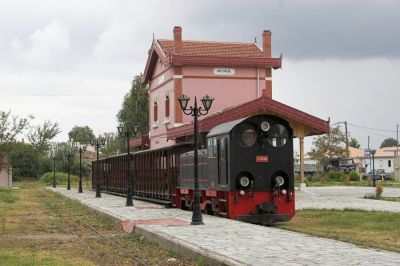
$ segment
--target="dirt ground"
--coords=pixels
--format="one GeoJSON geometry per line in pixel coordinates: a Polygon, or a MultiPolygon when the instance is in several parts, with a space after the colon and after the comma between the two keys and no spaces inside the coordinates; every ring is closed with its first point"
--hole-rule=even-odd
{"type": "Polygon", "coordinates": [[[122,231],[120,224],[97,214],[79,203],[65,198],[33,183],[34,184],[21,184],[20,188],[8,189],[0,189],[0,265],[197,265],[201,262],[179,256],[155,244],[146,241],[143,237],[133,234],[128,234],[122,231]]]}

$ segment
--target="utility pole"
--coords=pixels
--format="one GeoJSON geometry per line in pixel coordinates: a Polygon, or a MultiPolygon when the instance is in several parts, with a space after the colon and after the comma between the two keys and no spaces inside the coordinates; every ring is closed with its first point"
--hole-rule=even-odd
{"type": "Polygon", "coordinates": [[[395,169],[397,183],[398,182],[400,181],[399,168],[399,136],[399,124],[396,124],[396,142],[397,140],[396,146],[396,150],[395,165],[394,163],[395,169]]]}
{"type": "Polygon", "coordinates": [[[348,159],[349,155],[349,145],[348,136],[347,121],[344,121],[345,126],[346,142],[346,154],[347,152],[346,156],[348,159]]]}
{"type": "MultiPolygon", "coordinates": [[[[372,163],[371,159],[371,155],[369,155],[370,162],[369,167],[370,168],[369,171],[371,171],[372,163]]],[[[368,149],[370,152],[370,136],[368,136],[368,149]]]]}

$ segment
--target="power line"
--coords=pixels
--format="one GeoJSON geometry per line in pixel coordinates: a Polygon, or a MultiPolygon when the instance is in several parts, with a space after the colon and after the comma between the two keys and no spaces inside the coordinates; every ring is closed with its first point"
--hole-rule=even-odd
{"type": "Polygon", "coordinates": [[[81,94],[77,95],[67,94],[16,94],[12,93],[8,94],[6,93],[4,94],[0,93],[0,96],[13,96],[32,97],[83,97],[102,96],[119,96],[122,94],[111,93],[107,93],[101,94],[97,93],[91,94],[81,94]]]}
{"type": "Polygon", "coordinates": [[[347,123],[350,125],[354,127],[362,128],[370,130],[380,131],[385,132],[389,132],[396,133],[396,130],[392,130],[382,129],[373,128],[362,126],[356,125],[351,123],[347,123]]]}
{"type": "MultiPolygon", "coordinates": [[[[370,134],[381,137],[388,138],[392,138],[392,136],[383,135],[378,133],[374,133],[370,131],[366,131],[366,130],[370,130],[384,132],[396,133],[398,131],[394,130],[390,130],[384,129],[373,128],[357,125],[347,122],[347,124],[352,126],[353,127],[357,128],[362,131],[368,134],[370,134]]],[[[330,125],[331,127],[338,124],[345,123],[345,122],[340,121],[330,125]]]]}

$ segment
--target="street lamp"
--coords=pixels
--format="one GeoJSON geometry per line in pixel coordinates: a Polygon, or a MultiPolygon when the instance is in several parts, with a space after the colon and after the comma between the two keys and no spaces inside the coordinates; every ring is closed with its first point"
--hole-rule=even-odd
{"type": "Polygon", "coordinates": [[[129,144],[130,137],[132,132],[134,137],[135,136],[136,136],[138,132],[139,126],[135,125],[130,128],[124,125],[125,124],[121,124],[117,127],[120,135],[121,136],[125,136],[126,145],[127,149],[127,163],[128,167],[127,174],[127,193],[126,206],[134,206],[132,197],[133,197],[132,187],[133,185],[133,179],[131,173],[130,152],[130,142],[129,144]]]}
{"type": "Polygon", "coordinates": [[[197,137],[198,131],[198,116],[202,115],[206,115],[211,107],[212,103],[214,99],[207,95],[203,97],[201,101],[203,105],[203,108],[197,106],[197,99],[195,96],[194,103],[194,107],[191,106],[187,108],[190,97],[186,96],[187,95],[183,95],[178,98],[179,102],[184,114],[194,116],[194,198],[192,220],[191,224],[194,225],[204,224],[202,220],[202,215],[200,205],[200,193],[199,189],[198,166],[198,135],[197,137]]]}
{"type": "Polygon", "coordinates": [[[70,174],[71,172],[71,161],[74,154],[73,147],[73,142],[72,140],[68,142],[66,150],[65,149],[64,153],[67,157],[68,167],[68,171],[67,186],[67,190],[71,190],[70,174]]]}
{"type": "Polygon", "coordinates": [[[106,142],[106,139],[104,138],[96,138],[98,139],[93,139],[90,141],[92,146],[93,146],[96,148],[97,156],[96,169],[97,175],[96,194],[96,198],[101,198],[100,187],[100,177],[99,172],[100,174],[99,165],[99,151],[100,147],[104,146],[106,142]]]}
{"type": "Polygon", "coordinates": [[[50,152],[50,156],[53,162],[53,188],[56,188],[56,184],[55,171],[56,152],[56,143],[52,143],[50,152]]]}
{"type": "Polygon", "coordinates": [[[85,145],[79,145],[79,147],[77,146],[75,146],[75,151],[78,152],[79,152],[79,184],[78,193],[82,193],[83,192],[82,189],[82,152],[83,154],[86,150],[87,146],[85,145]]]}
{"type": "Polygon", "coordinates": [[[373,182],[373,187],[376,187],[376,181],[375,176],[376,172],[375,174],[374,160],[374,156],[376,152],[376,150],[371,150],[372,158],[372,169],[373,167],[372,172],[373,178],[372,176],[373,182]]]}

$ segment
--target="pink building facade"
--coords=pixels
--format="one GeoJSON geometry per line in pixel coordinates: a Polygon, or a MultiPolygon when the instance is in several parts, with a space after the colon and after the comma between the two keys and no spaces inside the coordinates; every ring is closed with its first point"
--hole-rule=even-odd
{"type": "Polygon", "coordinates": [[[173,145],[177,141],[168,137],[168,132],[191,122],[193,118],[183,114],[178,101],[178,97],[184,94],[191,98],[189,104],[193,104],[194,96],[200,100],[203,96],[208,95],[215,98],[208,116],[221,112],[225,109],[243,104],[259,98],[264,95],[272,99],[272,70],[281,67],[281,58],[271,58],[271,35],[270,31],[264,31],[262,49],[254,43],[237,43],[221,42],[187,41],[182,40],[182,27],[173,27],[173,40],[154,40],[151,47],[142,82],[149,84],[149,144],[151,149],[173,145]]]}

